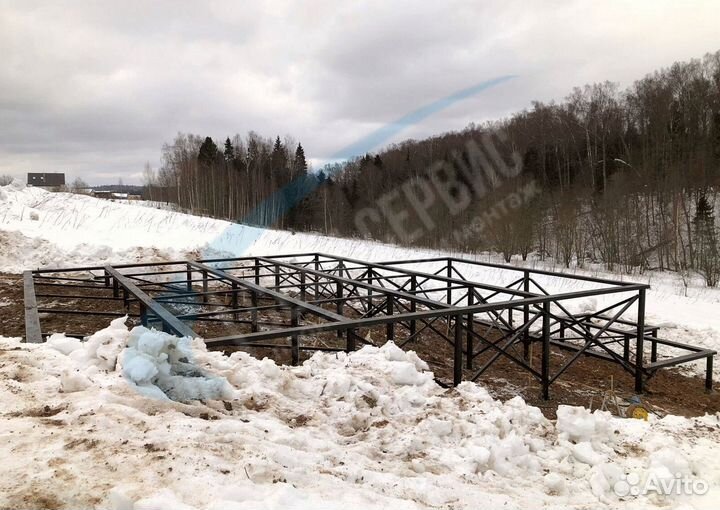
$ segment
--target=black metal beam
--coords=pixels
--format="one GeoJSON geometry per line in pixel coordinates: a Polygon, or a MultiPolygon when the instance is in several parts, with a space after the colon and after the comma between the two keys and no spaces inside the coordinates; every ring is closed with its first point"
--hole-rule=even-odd
{"type": "Polygon", "coordinates": [[[121,273],[111,266],[105,266],[104,270],[129,293],[135,297],[148,312],[151,312],[159,318],[163,324],[173,333],[183,337],[190,337],[194,338],[199,336],[192,329],[144,292],[139,288],[128,278],[124,277],[121,273]]]}
{"type": "Polygon", "coordinates": [[[257,294],[270,296],[278,301],[289,305],[293,305],[312,313],[318,316],[334,322],[343,321],[344,317],[324,309],[299,300],[286,295],[247,281],[201,263],[195,262],[189,262],[188,264],[194,267],[223,278],[230,282],[251,290],[257,294]]]}

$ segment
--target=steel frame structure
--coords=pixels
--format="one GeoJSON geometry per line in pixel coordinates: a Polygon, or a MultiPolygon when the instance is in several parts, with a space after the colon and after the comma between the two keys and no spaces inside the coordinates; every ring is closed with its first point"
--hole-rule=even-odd
{"type": "Polygon", "coordinates": [[[424,338],[450,349],[448,356],[452,361],[452,384],[457,385],[464,379],[477,380],[500,359],[516,364],[539,381],[544,399],[549,399],[549,387],[582,356],[590,356],[615,363],[633,376],[637,393],[659,369],[702,359],[706,359],[706,389],[712,389],[712,364],[715,351],[658,338],[658,328],[645,323],[646,285],[447,257],[397,261],[371,262],[320,253],[297,254],[128,264],[28,271],[24,272],[26,341],[42,342],[41,315],[92,315],[118,317],[128,314],[141,323],[181,336],[202,337],[209,347],[259,347],[289,350],[292,364],[298,364],[302,351],[353,351],[361,343],[368,343],[371,331],[404,347],[424,338]],[[609,304],[589,313],[571,313],[571,302],[592,297],[612,300],[609,304]],[[544,279],[581,282],[593,288],[569,292],[549,293],[544,279]],[[464,274],[497,270],[509,282],[505,285],[492,285],[466,278],[464,274]],[[112,310],[68,308],[80,302],[118,307],[112,310]],[[561,349],[572,354],[553,366],[552,349],[561,349]],[[533,366],[533,344],[540,345],[539,366],[533,366]],[[197,334],[198,327],[214,327],[211,334],[197,334]],[[334,338],[332,344],[314,341],[322,335],[334,338]],[[659,355],[658,346],[678,353],[659,355]],[[51,298],[53,307],[37,304],[51,298]]]}

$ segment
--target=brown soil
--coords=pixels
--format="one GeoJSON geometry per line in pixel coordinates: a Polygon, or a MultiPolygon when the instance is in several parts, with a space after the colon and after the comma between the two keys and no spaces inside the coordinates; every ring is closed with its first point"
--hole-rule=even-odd
{"type": "MultiPolygon", "coordinates": [[[[520,395],[528,402],[541,408],[547,417],[554,417],[558,405],[564,404],[600,407],[610,388],[612,379],[616,395],[622,407],[633,394],[633,378],[619,366],[590,357],[582,357],[551,386],[549,402],[541,399],[539,383],[522,368],[508,359],[500,358],[478,381],[486,386],[492,395],[504,400],[520,395]]],[[[702,377],[686,375],[677,369],[665,369],[660,371],[646,383],[646,391],[642,396],[643,402],[652,410],[661,415],[666,413],[693,416],[720,411],[720,395],[716,392],[706,393],[702,377]]],[[[20,275],[0,274],[0,336],[24,336],[24,315],[22,279],[20,275]]],[[[452,347],[435,333],[424,332],[419,339],[403,347],[416,351],[422,359],[426,360],[437,377],[446,383],[452,376],[452,347]]],[[[70,334],[87,335],[106,326],[115,316],[94,316],[43,314],[41,318],[42,332],[64,331],[70,334]]],[[[85,300],[70,298],[38,297],[38,306],[125,314],[123,300],[85,300]]],[[[209,337],[250,332],[250,324],[231,324],[220,322],[195,322],[192,327],[202,336],[209,337]]],[[[37,287],[36,293],[55,294],[66,296],[77,294],[112,297],[112,289],[82,289],[66,287],[37,287]]],[[[345,341],[332,332],[302,339],[303,345],[343,348],[345,341]]],[[[269,356],[280,363],[290,363],[290,353],[288,349],[244,348],[257,357],[269,356]]],[[[289,324],[289,313],[281,309],[259,313],[260,322],[289,324]]],[[[379,327],[357,332],[371,343],[378,345],[385,341],[385,327],[379,327]]],[[[567,353],[553,350],[551,374],[571,356],[567,353]]],[[[478,358],[473,370],[464,370],[464,379],[470,379],[485,360],[478,358]]],[[[396,324],[398,344],[406,334],[404,327],[396,324]]],[[[607,409],[617,415],[617,408],[613,399],[607,398],[607,409]]],[[[535,352],[532,361],[533,368],[540,368],[539,352],[535,352]]],[[[217,296],[210,300],[217,304],[225,304],[225,296],[217,296]]],[[[438,321],[434,325],[443,332],[447,327],[444,322],[438,321]]],[[[301,351],[301,360],[308,358],[313,352],[301,351]]],[[[302,317],[302,323],[313,322],[312,316],[302,317]]],[[[137,313],[137,306],[131,306],[130,311],[137,313]]],[[[138,317],[131,317],[131,322],[138,323],[138,317]]],[[[228,352],[238,348],[224,348],[228,352]]]]}

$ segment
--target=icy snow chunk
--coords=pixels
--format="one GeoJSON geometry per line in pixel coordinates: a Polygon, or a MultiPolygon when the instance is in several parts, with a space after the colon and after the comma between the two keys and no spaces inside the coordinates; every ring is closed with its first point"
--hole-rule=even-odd
{"type": "Polygon", "coordinates": [[[167,342],[160,335],[146,334],[142,334],[137,341],[137,350],[153,358],[157,358],[166,346],[167,342]]]}
{"type": "Polygon", "coordinates": [[[83,391],[92,386],[92,382],[84,374],[77,370],[66,369],[62,371],[60,379],[61,383],[61,391],[64,393],[83,391]]]}
{"type": "Polygon", "coordinates": [[[652,453],[650,457],[650,461],[649,472],[661,480],[665,479],[669,480],[673,479],[677,476],[691,476],[693,471],[687,458],[680,451],[675,448],[669,447],[664,447],[652,453]]]}
{"type": "Polygon", "coordinates": [[[548,492],[553,494],[562,495],[565,491],[565,486],[566,482],[564,477],[557,473],[551,472],[546,475],[543,479],[544,484],[548,492]]]}
{"type": "Polygon", "coordinates": [[[609,413],[601,411],[596,411],[592,413],[585,408],[561,405],[557,409],[557,422],[556,427],[559,437],[573,442],[590,442],[594,441],[603,442],[610,441],[613,437],[610,424],[612,417],[609,413]]]}
{"type": "Polygon", "coordinates": [[[82,367],[87,367],[94,366],[100,369],[110,371],[115,371],[118,356],[125,346],[130,333],[125,325],[127,316],[112,320],[108,327],[91,335],[83,345],[82,349],[73,350],[69,355],[82,367]]]}
{"type": "Polygon", "coordinates": [[[430,433],[435,436],[441,437],[446,436],[452,433],[453,425],[452,421],[429,418],[426,422],[428,428],[430,433]]]}
{"type": "Polygon", "coordinates": [[[138,500],[132,505],[133,510],[166,510],[170,509],[177,510],[196,510],[195,508],[180,501],[174,493],[168,489],[164,489],[152,496],[138,500]]]}
{"type": "Polygon", "coordinates": [[[404,351],[392,341],[389,341],[380,348],[380,351],[388,361],[401,362],[410,362],[416,369],[418,371],[428,370],[429,368],[426,362],[421,359],[414,351],[404,351]]]}
{"type": "Polygon", "coordinates": [[[418,372],[417,368],[412,363],[404,361],[395,362],[391,370],[391,376],[394,383],[400,385],[422,385],[429,381],[432,377],[431,374],[427,373],[418,372]]]}
{"type": "Polygon", "coordinates": [[[159,372],[158,368],[153,359],[135,351],[130,351],[125,356],[123,364],[123,374],[134,383],[138,385],[150,384],[152,380],[159,372]]]}
{"type": "Polygon", "coordinates": [[[492,469],[500,475],[505,476],[517,471],[517,468],[524,468],[530,471],[536,471],[539,467],[537,457],[530,455],[529,447],[525,443],[522,438],[513,433],[507,437],[496,442],[491,448],[491,455],[490,464],[492,469]]]}
{"type": "Polygon", "coordinates": [[[470,381],[464,381],[459,385],[454,388],[464,399],[475,402],[493,403],[493,398],[488,392],[486,388],[470,381]]]}
{"type": "Polygon", "coordinates": [[[411,466],[412,470],[416,473],[421,474],[425,472],[425,467],[423,463],[418,459],[412,459],[411,462],[411,466]]]}
{"type": "Polygon", "coordinates": [[[274,360],[267,358],[263,358],[260,363],[260,369],[263,375],[268,378],[272,379],[276,379],[280,377],[281,373],[281,369],[277,365],[274,360]]]}
{"type": "Polygon", "coordinates": [[[127,496],[125,492],[118,487],[109,490],[108,497],[112,510],[134,510],[134,504],[131,498],[127,496]]]}
{"type": "Polygon", "coordinates": [[[406,357],[407,361],[413,363],[418,371],[424,371],[429,370],[429,365],[417,355],[415,351],[406,351],[406,357]]]}
{"type": "Polygon", "coordinates": [[[578,461],[589,465],[594,466],[604,462],[605,458],[602,454],[597,453],[593,448],[591,442],[584,441],[574,445],[572,449],[572,456],[578,461]]]}
{"type": "Polygon", "coordinates": [[[606,496],[614,493],[613,489],[615,488],[617,483],[624,479],[624,471],[617,465],[609,463],[603,463],[595,466],[592,470],[589,479],[589,483],[593,494],[600,499],[604,500],[606,496]]]}
{"type": "Polygon", "coordinates": [[[63,334],[59,333],[53,333],[47,340],[46,345],[60,352],[65,355],[70,355],[72,352],[82,348],[83,346],[82,342],[78,339],[73,337],[67,337],[63,334]]]}
{"type": "Polygon", "coordinates": [[[166,398],[179,401],[202,400],[213,400],[231,395],[230,386],[225,378],[207,375],[191,362],[193,355],[191,338],[180,338],[143,327],[135,327],[130,333],[127,345],[122,354],[122,371],[126,378],[147,396],[166,398]]]}
{"type": "Polygon", "coordinates": [[[406,353],[400,348],[392,341],[388,341],[387,343],[383,345],[380,349],[383,354],[388,361],[406,361],[406,353]]]}
{"type": "Polygon", "coordinates": [[[323,393],[331,397],[340,398],[345,396],[351,388],[352,380],[350,376],[344,373],[330,373],[327,378],[327,382],[323,393]]]}

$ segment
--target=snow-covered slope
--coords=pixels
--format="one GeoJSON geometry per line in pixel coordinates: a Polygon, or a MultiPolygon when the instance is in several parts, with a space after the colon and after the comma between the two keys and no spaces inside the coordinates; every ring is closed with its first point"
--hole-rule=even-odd
{"type": "Polygon", "coordinates": [[[449,392],[437,386],[423,361],[389,343],[381,348],[367,347],[350,355],[318,354],[299,367],[285,367],[238,352],[229,357],[206,351],[201,341],[190,343],[139,327],[129,332],[120,318],[84,343],[58,335],[44,345],[21,344],[17,339],[0,339],[0,396],[3,402],[3,418],[0,422],[0,508],[106,508],[125,509],[196,508],[220,509],[501,508],[643,508],[691,506],[710,508],[720,494],[720,417],[689,419],[670,417],[642,421],[616,419],[605,413],[561,406],[556,424],[518,398],[503,403],[493,400],[483,388],[468,382],[449,392]],[[692,480],[705,495],[629,495],[628,474],[655,481],[692,480]],[[203,401],[174,402],[163,397],[169,385],[183,398],[204,397],[203,401]]]}

